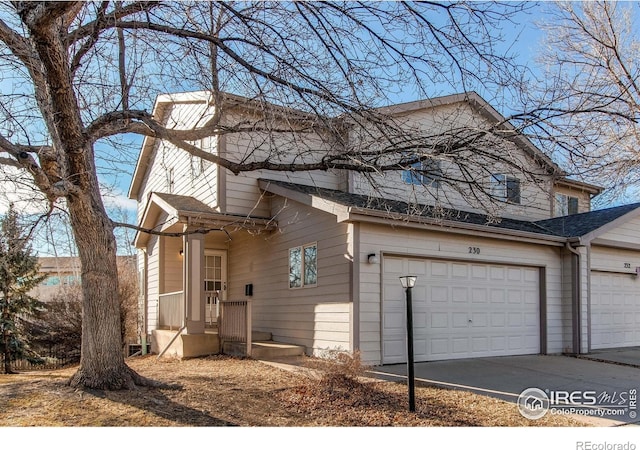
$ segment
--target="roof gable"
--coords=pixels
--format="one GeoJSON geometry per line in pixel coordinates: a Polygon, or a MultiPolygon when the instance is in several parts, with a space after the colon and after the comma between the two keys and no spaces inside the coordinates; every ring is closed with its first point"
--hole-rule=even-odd
{"type": "Polygon", "coordinates": [[[639,215],[640,215],[640,203],[632,204],[620,206],[578,214],[553,218],[535,222],[539,225],[552,231],[554,234],[568,238],[579,238],[583,242],[587,242],[615,227],[639,215]]]}
{"type": "Polygon", "coordinates": [[[459,103],[466,103],[483,118],[496,125],[496,129],[502,132],[505,138],[513,142],[525,151],[532,158],[546,168],[548,173],[558,176],[564,176],[564,171],[546,155],[515,127],[499,112],[475,91],[471,91],[466,93],[460,93],[428,99],[421,100],[383,107],[375,109],[379,113],[393,116],[400,115],[405,115],[422,110],[430,109],[445,105],[451,105],[459,103]]]}

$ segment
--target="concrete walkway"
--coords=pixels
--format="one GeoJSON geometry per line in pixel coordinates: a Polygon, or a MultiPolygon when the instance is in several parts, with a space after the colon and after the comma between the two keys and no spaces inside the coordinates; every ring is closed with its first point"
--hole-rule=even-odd
{"type": "Polygon", "coordinates": [[[590,359],[596,361],[608,362],[640,368],[640,347],[626,347],[621,348],[602,350],[595,350],[587,355],[581,355],[581,358],[590,359]]]}
{"type": "MultiPolygon", "coordinates": [[[[564,356],[530,355],[526,356],[498,357],[416,363],[415,368],[416,381],[452,388],[469,390],[481,394],[495,397],[516,403],[519,395],[527,388],[537,388],[548,393],[560,391],[594,391],[599,395],[604,393],[611,397],[624,392],[626,396],[633,388],[640,394],[640,369],[632,367],[564,356]]],[[[378,377],[397,380],[406,379],[407,364],[398,364],[373,367],[372,374],[378,377]]],[[[640,419],[631,414],[611,419],[601,419],[593,417],[581,417],[586,421],[597,425],[610,426],[640,423],[640,419]]]]}

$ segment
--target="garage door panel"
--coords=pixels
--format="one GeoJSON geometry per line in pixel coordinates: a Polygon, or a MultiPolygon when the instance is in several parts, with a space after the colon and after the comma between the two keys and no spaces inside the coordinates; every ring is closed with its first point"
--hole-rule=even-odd
{"type": "Polygon", "coordinates": [[[451,343],[452,341],[452,353],[457,354],[464,353],[462,354],[467,354],[470,352],[469,343],[469,337],[459,337],[457,338],[452,338],[451,343]]]}
{"type": "Polygon", "coordinates": [[[427,265],[425,260],[418,260],[412,259],[408,261],[408,266],[409,274],[415,275],[419,276],[427,274],[427,265]]]}
{"type": "Polygon", "coordinates": [[[472,321],[471,323],[472,327],[477,328],[486,328],[488,325],[488,314],[484,312],[476,312],[472,313],[472,321]]]}
{"type": "Polygon", "coordinates": [[[538,327],[540,322],[539,319],[539,315],[535,313],[526,313],[524,314],[524,318],[525,326],[526,326],[530,328],[538,327]]]}
{"type": "Polygon", "coordinates": [[[490,350],[494,352],[503,352],[507,350],[506,341],[506,337],[502,336],[492,336],[490,339],[490,350]]]}
{"type": "Polygon", "coordinates": [[[513,304],[521,304],[522,302],[522,291],[520,290],[515,290],[511,289],[506,292],[508,292],[507,297],[508,295],[508,303],[513,304]]]}
{"type": "Polygon", "coordinates": [[[386,339],[383,345],[383,350],[386,360],[390,363],[398,363],[406,361],[406,352],[405,348],[406,346],[404,338],[400,339],[396,338],[397,339],[386,339]]]}
{"type": "MultiPolygon", "coordinates": [[[[457,261],[425,260],[423,266],[427,275],[419,276],[417,285],[413,292],[414,326],[414,349],[416,361],[421,361],[515,354],[530,354],[539,353],[539,306],[538,269],[494,264],[485,264],[457,261]]],[[[414,259],[402,258],[385,258],[385,262],[391,259],[395,260],[393,267],[409,267],[410,262],[418,266],[414,259]],[[401,265],[396,261],[405,261],[401,265]]],[[[391,274],[385,269],[384,284],[399,284],[395,273],[391,274]]],[[[396,363],[397,355],[390,357],[383,353],[383,363],[396,363]]],[[[396,333],[406,334],[405,323],[396,333]]],[[[386,297],[383,301],[383,309],[387,310],[386,297]]],[[[383,340],[387,339],[383,329],[383,340]]]]}
{"type": "Polygon", "coordinates": [[[488,273],[487,266],[483,265],[479,265],[473,264],[471,266],[471,278],[474,280],[487,280],[488,273]]]}
{"type": "MultiPolygon", "coordinates": [[[[431,351],[431,355],[433,355],[437,357],[450,354],[449,345],[448,347],[449,340],[441,338],[433,338],[428,341],[431,343],[430,347],[431,351]]],[[[439,358],[442,359],[444,358],[439,358]]]]}
{"type": "Polygon", "coordinates": [[[490,292],[490,302],[494,304],[496,303],[503,304],[505,303],[505,294],[504,290],[491,289],[490,292]]]}
{"type": "Polygon", "coordinates": [[[462,328],[466,330],[468,327],[469,322],[468,315],[467,313],[453,313],[452,316],[452,326],[454,329],[457,328],[462,328]]]}
{"type": "Polygon", "coordinates": [[[619,347],[640,346],[640,288],[640,280],[633,274],[614,273],[593,271],[591,275],[591,349],[601,349],[619,347]]]}
{"type": "Polygon", "coordinates": [[[492,266],[490,268],[490,279],[493,281],[501,281],[505,280],[505,271],[504,267],[500,267],[492,266]]]}
{"type": "Polygon", "coordinates": [[[464,287],[453,287],[451,291],[451,298],[453,303],[462,303],[467,304],[469,300],[469,292],[468,288],[464,287]]]}
{"type": "Polygon", "coordinates": [[[414,309],[413,318],[413,322],[414,328],[426,328],[428,315],[426,311],[424,312],[416,312],[414,309]]]}
{"type": "Polygon", "coordinates": [[[432,278],[449,278],[449,265],[445,263],[437,262],[434,261],[430,263],[430,270],[427,274],[432,278]]]}
{"type": "Polygon", "coordinates": [[[505,314],[500,312],[501,313],[492,313],[491,315],[491,319],[490,326],[493,327],[504,327],[506,324],[505,314]]]}
{"type": "Polygon", "coordinates": [[[523,326],[523,318],[521,313],[509,313],[508,316],[508,325],[511,327],[519,327],[523,326]]]}
{"type": "Polygon", "coordinates": [[[471,339],[472,343],[472,349],[471,349],[473,353],[486,352],[490,351],[489,350],[489,338],[487,337],[475,337],[471,339]]]}
{"type": "Polygon", "coordinates": [[[458,264],[452,264],[452,276],[455,280],[455,278],[459,278],[468,279],[469,275],[469,269],[468,265],[458,264]]]}
{"type": "Polygon", "coordinates": [[[448,303],[449,295],[448,291],[449,291],[447,287],[443,286],[431,286],[429,290],[431,295],[427,298],[433,303],[448,303]]]}
{"type": "Polygon", "coordinates": [[[446,329],[450,327],[449,326],[448,313],[444,312],[435,312],[430,315],[431,319],[430,323],[432,328],[442,328],[446,329]]]}

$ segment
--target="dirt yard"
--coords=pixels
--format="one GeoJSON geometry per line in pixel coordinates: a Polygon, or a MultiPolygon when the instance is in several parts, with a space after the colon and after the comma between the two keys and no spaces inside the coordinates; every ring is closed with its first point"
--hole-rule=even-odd
{"type": "Polygon", "coordinates": [[[0,375],[0,426],[94,427],[115,426],[138,427],[217,426],[270,427],[322,427],[401,426],[405,427],[450,426],[510,427],[517,426],[585,426],[566,417],[555,416],[533,421],[522,418],[513,404],[467,392],[420,386],[416,390],[416,413],[407,412],[407,389],[405,384],[369,380],[359,381],[338,376],[331,369],[327,372],[304,369],[293,372],[253,360],[224,357],[212,357],[180,361],[174,360],[159,360],[154,356],[128,358],[128,364],[143,376],[169,385],[162,388],[142,388],[132,391],[111,392],[73,389],[67,386],[66,382],[75,369],[24,373],[15,375],[0,375]]]}

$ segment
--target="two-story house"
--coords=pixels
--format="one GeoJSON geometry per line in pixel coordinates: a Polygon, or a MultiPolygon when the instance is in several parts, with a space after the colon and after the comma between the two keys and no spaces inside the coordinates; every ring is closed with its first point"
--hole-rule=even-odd
{"type": "MultiPolygon", "coordinates": [[[[129,194],[139,204],[139,226],[178,235],[138,233],[135,240],[144,287],[145,328],[157,352],[163,351],[168,326],[179,343],[173,354],[191,356],[215,352],[218,344],[207,329],[217,321],[219,300],[252,300],[252,330],[269,333],[277,341],[303,346],[309,355],[326,349],[359,350],[364,361],[373,365],[406,361],[405,294],[398,277],[405,275],[418,276],[412,292],[415,361],[523,354],[583,353],[600,348],[640,345],[640,235],[640,203],[591,212],[591,198],[601,192],[600,187],[564,178],[559,168],[523,136],[514,133],[495,149],[502,157],[485,161],[477,154],[477,170],[467,168],[466,175],[485,183],[494,201],[484,203],[480,194],[439,182],[439,176],[455,178],[457,169],[450,160],[436,161],[423,171],[400,171],[377,174],[340,171],[280,172],[265,170],[237,174],[192,156],[162,140],[150,138],[144,140],[129,194]],[[170,302],[180,305],[172,314],[167,308],[170,302]]],[[[453,128],[452,121],[467,124],[504,123],[504,118],[476,93],[469,93],[398,105],[380,111],[409,127],[427,127],[433,135],[453,128]]],[[[215,108],[206,92],[159,96],[153,114],[171,127],[189,129],[202,124],[215,108]]],[[[202,139],[197,146],[206,152],[248,159],[265,137],[261,130],[202,139]]],[[[224,112],[236,118],[260,115],[252,102],[231,96],[224,112]]],[[[274,158],[287,159],[287,145],[298,145],[294,138],[283,136],[274,158]]],[[[318,137],[314,151],[326,151],[331,143],[318,137]]]]}

